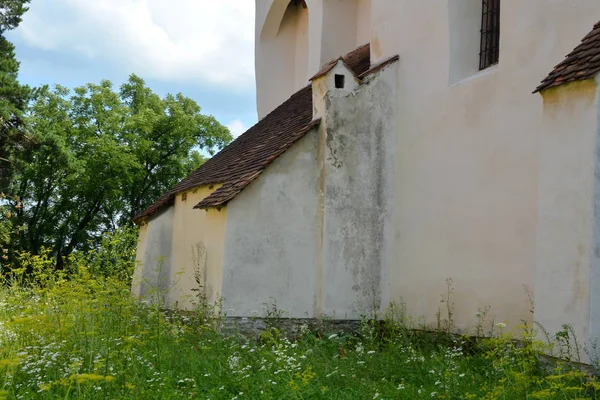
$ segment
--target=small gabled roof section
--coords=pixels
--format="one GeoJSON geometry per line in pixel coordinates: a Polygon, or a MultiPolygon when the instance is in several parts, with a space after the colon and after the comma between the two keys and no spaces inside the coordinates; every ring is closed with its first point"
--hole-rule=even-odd
{"type": "Polygon", "coordinates": [[[600,21],[594,27],[591,32],[586,35],[578,46],[559,64],[554,69],[541,83],[535,90],[535,93],[570,82],[592,79],[600,72],[600,21]]]}
{"type": "MultiPolygon", "coordinates": [[[[270,164],[319,123],[319,119],[313,120],[312,86],[308,85],[294,94],[286,101],[197,169],[173,187],[153,204],[135,217],[133,221],[138,222],[174,204],[175,195],[197,187],[220,184],[221,186],[194,207],[202,209],[220,207],[232,199],[261,174],[270,164]]],[[[366,44],[341,57],[348,68],[358,77],[365,74],[370,69],[370,45],[366,44]]],[[[325,73],[333,68],[339,58],[327,64],[330,68],[325,73]]]]}
{"type": "Polygon", "coordinates": [[[370,68],[370,43],[368,43],[359,47],[347,54],[330,61],[323,66],[315,75],[310,78],[311,81],[316,79],[325,75],[335,67],[340,60],[343,61],[347,68],[353,72],[357,78],[364,73],[370,68]]]}

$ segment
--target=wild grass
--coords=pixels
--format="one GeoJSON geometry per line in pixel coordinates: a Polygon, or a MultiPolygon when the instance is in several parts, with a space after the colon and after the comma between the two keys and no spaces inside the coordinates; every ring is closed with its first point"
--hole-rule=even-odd
{"type": "Polygon", "coordinates": [[[573,399],[598,398],[600,385],[577,368],[565,363],[557,363],[549,370],[540,357],[541,344],[534,340],[532,330],[525,326],[519,339],[501,332],[501,325],[493,338],[478,340],[448,334],[446,325],[441,333],[427,333],[410,329],[403,314],[393,306],[383,322],[364,320],[358,332],[351,334],[329,332],[317,334],[305,327],[297,340],[287,340],[275,326],[262,333],[259,338],[248,338],[236,333],[222,331],[219,318],[199,305],[199,312],[166,314],[158,304],[136,302],[131,297],[128,283],[113,277],[91,275],[85,259],[73,260],[68,273],[49,272],[47,260],[43,256],[29,259],[29,268],[11,272],[0,291],[0,398],[15,399],[402,399],[573,399]]]}

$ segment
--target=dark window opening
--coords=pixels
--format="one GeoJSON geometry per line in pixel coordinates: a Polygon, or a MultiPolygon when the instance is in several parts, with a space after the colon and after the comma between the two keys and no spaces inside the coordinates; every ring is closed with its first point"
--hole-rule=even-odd
{"type": "Polygon", "coordinates": [[[302,6],[304,9],[308,9],[307,8],[306,0],[292,0],[291,3],[296,6],[302,6]]]}
{"type": "Polygon", "coordinates": [[[479,69],[482,70],[498,63],[499,59],[500,29],[500,0],[482,0],[482,14],[481,33],[480,58],[479,69]]]}
{"type": "Polygon", "coordinates": [[[339,89],[345,88],[344,87],[345,81],[345,76],[343,75],[335,74],[335,87],[339,89]]]}

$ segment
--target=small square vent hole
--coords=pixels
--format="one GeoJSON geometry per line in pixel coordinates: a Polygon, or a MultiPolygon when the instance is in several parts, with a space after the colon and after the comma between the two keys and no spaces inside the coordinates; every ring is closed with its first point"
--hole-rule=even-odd
{"type": "Polygon", "coordinates": [[[344,88],[345,82],[345,75],[337,74],[336,73],[334,78],[335,80],[335,87],[339,89],[340,89],[344,88]]]}

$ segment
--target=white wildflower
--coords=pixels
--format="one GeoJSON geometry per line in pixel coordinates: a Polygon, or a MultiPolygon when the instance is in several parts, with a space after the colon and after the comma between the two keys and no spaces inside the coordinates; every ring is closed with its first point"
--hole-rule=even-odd
{"type": "Polygon", "coordinates": [[[356,347],[356,351],[359,355],[363,353],[364,349],[363,345],[361,344],[363,343],[359,343],[356,347]]]}

